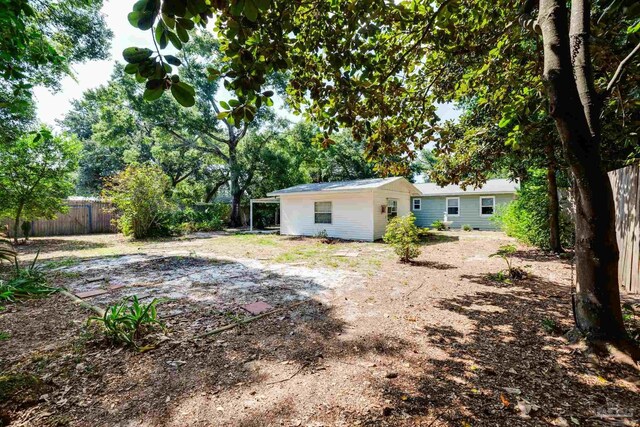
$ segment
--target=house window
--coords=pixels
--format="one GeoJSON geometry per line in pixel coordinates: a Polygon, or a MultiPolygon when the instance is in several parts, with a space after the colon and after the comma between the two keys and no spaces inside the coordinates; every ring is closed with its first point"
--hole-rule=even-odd
{"type": "Polygon", "coordinates": [[[332,224],[332,202],[314,202],[314,210],[315,224],[332,224]]]}
{"type": "Polygon", "coordinates": [[[459,215],[460,205],[460,199],[457,197],[453,198],[447,198],[446,200],[447,214],[451,216],[457,216],[459,215]]]}
{"type": "Polygon", "coordinates": [[[418,211],[421,210],[421,199],[413,199],[413,209],[414,211],[418,211]]]}
{"type": "Polygon", "coordinates": [[[387,216],[388,220],[390,220],[395,217],[397,216],[398,201],[394,199],[388,199],[387,202],[387,216]]]}
{"type": "Polygon", "coordinates": [[[495,202],[495,197],[491,196],[489,197],[480,197],[480,215],[483,216],[490,216],[494,214],[495,202]]]}

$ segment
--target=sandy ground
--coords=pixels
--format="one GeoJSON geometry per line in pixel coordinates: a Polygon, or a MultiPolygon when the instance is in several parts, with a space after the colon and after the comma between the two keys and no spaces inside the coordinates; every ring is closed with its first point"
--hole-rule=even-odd
{"type": "Polygon", "coordinates": [[[133,242],[111,235],[38,239],[20,250],[25,261],[38,252],[54,283],[76,292],[101,289],[109,292],[87,300],[103,307],[132,294],[144,299],[161,298],[157,311],[169,330],[156,350],[140,353],[108,344],[96,328],[85,326],[90,314],[61,296],[9,305],[0,314],[0,330],[9,336],[0,342],[0,425],[93,426],[365,426],[637,425],[640,414],[640,380],[636,370],[588,354],[582,346],[569,344],[563,335],[572,325],[570,297],[571,262],[521,246],[514,263],[528,271],[530,277],[512,285],[491,281],[486,275],[504,268],[501,259],[488,257],[502,244],[513,242],[498,232],[448,232],[439,234],[424,245],[421,257],[412,265],[400,264],[388,246],[378,243],[322,243],[315,239],[241,235],[207,234],[157,241],[133,242]],[[283,311],[218,335],[197,338],[204,333],[248,315],[240,307],[261,300],[283,311]]]}

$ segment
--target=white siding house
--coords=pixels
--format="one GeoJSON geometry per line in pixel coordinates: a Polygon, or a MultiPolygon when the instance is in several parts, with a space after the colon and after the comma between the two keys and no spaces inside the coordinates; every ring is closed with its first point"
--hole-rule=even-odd
{"type": "Polygon", "coordinates": [[[331,237],[354,240],[372,241],[382,238],[389,218],[396,215],[403,216],[410,212],[410,198],[422,194],[415,186],[402,177],[393,177],[327,183],[305,184],[271,192],[267,195],[280,198],[280,234],[285,235],[295,235],[312,236],[324,232],[331,237]]]}

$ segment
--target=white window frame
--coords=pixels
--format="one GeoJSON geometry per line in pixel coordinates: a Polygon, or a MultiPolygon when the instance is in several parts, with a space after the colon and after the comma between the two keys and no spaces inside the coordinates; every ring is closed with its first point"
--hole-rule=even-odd
{"type": "Polygon", "coordinates": [[[333,208],[332,203],[331,201],[321,200],[319,201],[314,201],[314,224],[318,224],[323,225],[329,224],[329,225],[333,224],[333,216],[332,212],[333,208]],[[317,214],[329,214],[330,216],[330,222],[317,222],[317,214]],[[330,208],[329,212],[325,211],[317,211],[317,204],[320,203],[328,203],[330,208]]]}
{"type": "Polygon", "coordinates": [[[460,215],[461,208],[460,201],[460,197],[448,197],[446,198],[445,207],[445,213],[446,211],[448,217],[459,217],[460,215]],[[449,211],[449,206],[448,201],[450,200],[457,200],[457,202],[458,214],[450,214],[449,211]]]}
{"type": "Polygon", "coordinates": [[[420,211],[421,209],[421,199],[419,198],[414,198],[412,201],[412,210],[415,211],[420,211]],[[418,207],[416,207],[416,202],[418,202],[418,207]]]}
{"type": "Polygon", "coordinates": [[[387,220],[389,220],[393,218],[398,216],[398,199],[387,199],[387,220]],[[391,210],[390,212],[390,210],[392,206],[392,202],[395,202],[395,216],[390,217],[391,210]]]}
{"type": "Polygon", "coordinates": [[[479,215],[482,217],[490,217],[494,215],[496,207],[495,196],[480,196],[479,199],[479,215]],[[493,203],[492,207],[493,209],[493,213],[489,214],[483,214],[482,211],[482,200],[484,199],[492,199],[493,203]]]}

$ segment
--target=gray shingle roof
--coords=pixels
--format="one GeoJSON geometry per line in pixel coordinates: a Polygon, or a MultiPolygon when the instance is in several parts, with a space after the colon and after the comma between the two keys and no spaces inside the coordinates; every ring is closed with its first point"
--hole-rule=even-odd
{"type": "Polygon", "coordinates": [[[441,196],[448,195],[471,194],[496,194],[515,193],[519,188],[519,183],[505,179],[493,179],[487,181],[482,187],[476,188],[469,186],[464,190],[458,185],[449,185],[442,187],[434,183],[413,184],[426,196],[441,196]]]}
{"type": "Polygon", "coordinates": [[[347,181],[316,183],[303,184],[283,189],[278,190],[268,193],[268,196],[273,196],[287,194],[309,192],[322,192],[349,191],[363,189],[373,189],[402,178],[398,177],[392,177],[390,178],[380,178],[366,179],[347,181]]]}

